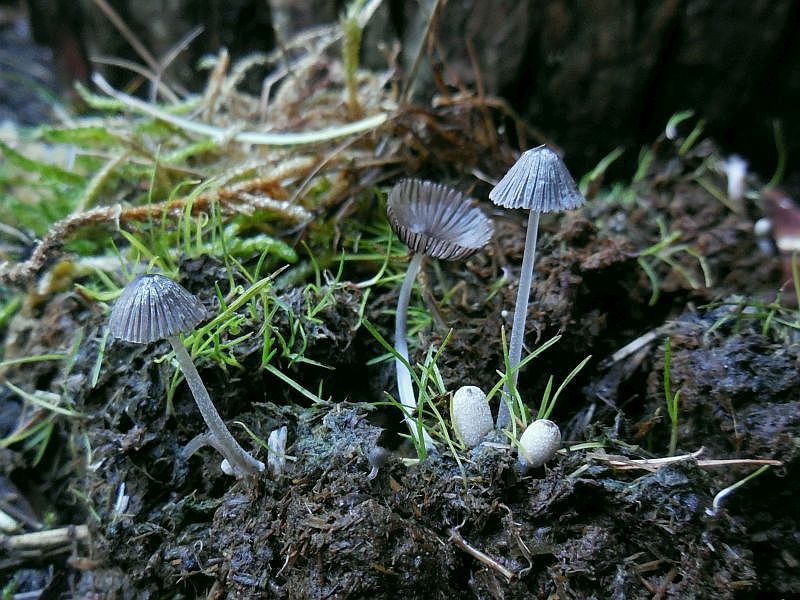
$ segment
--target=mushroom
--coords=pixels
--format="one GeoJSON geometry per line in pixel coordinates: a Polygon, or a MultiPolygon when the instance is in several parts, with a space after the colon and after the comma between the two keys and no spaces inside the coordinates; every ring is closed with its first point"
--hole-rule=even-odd
{"type": "Polygon", "coordinates": [[[109,321],[109,332],[114,337],[130,343],[147,344],[164,338],[171,344],[177,361],[202,415],[210,431],[209,435],[197,436],[218,450],[225,459],[222,465],[223,472],[241,477],[264,471],[264,464],[251,456],[237,442],[227,428],[212,402],[198,372],[180,338],[180,333],[193,330],[206,316],[206,310],[197,298],[177,283],[166,277],[158,274],[140,275],[126,286],[113,307],[109,321]]]}
{"type": "Polygon", "coordinates": [[[742,207],[741,203],[744,197],[746,185],[746,180],[748,169],[748,162],[739,155],[733,154],[726,159],[722,164],[722,166],[727,178],[727,195],[734,203],[735,208],[740,211],[742,207]]]}
{"type": "Polygon", "coordinates": [[[366,478],[368,482],[376,478],[380,470],[387,461],[390,456],[390,454],[388,450],[380,446],[375,446],[368,452],[367,457],[369,464],[371,468],[369,473],[366,478]]]}
{"type": "Polygon", "coordinates": [[[518,451],[518,459],[522,471],[541,466],[553,457],[561,445],[561,433],[559,427],[552,421],[545,419],[536,419],[529,425],[520,437],[518,451]]]}
{"type": "MultiPolygon", "coordinates": [[[[408,245],[412,256],[399,294],[395,325],[395,351],[409,363],[407,339],[407,320],[409,301],[414,282],[424,256],[448,260],[460,260],[469,257],[488,243],[493,233],[492,222],[476,205],[459,192],[441,184],[415,179],[405,179],[396,184],[390,192],[387,204],[388,219],[393,229],[400,239],[408,245]]],[[[396,359],[398,394],[401,403],[406,410],[405,419],[415,443],[419,448],[419,442],[416,424],[411,415],[417,408],[410,372],[402,360],[396,359]]],[[[423,430],[423,441],[427,449],[434,449],[434,443],[427,431],[423,430]]]]}
{"type": "MultiPolygon", "coordinates": [[[[525,152],[491,191],[489,197],[497,205],[512,209],[521,208],[530,210],[528,221],[526,239],[513,320],[509,348],[509,363],[512,384],[516,387],[519,372],[516,368],[521,358],[528,304],[532,282],[539,218],[541,213],[576,209],[586,202],[561,158],[547,146],[543,145],[525,152]]],[[[501,402],[496,424],[499,429],[507,426],[510,421],[508,400],[511,396],[511,387],[506,383],[504,390],[505,401],[501,402]]]]}
{"type": "Polygon", "coordinates": [[[479,444],[488,433],[492,430],[494,425],[489,404],[485,393],[479,388],[475,386],[462,386],[454,394],[451,403],[450,413],[453,429],[460,441],[469,448],[473,448],[479,444]]]}

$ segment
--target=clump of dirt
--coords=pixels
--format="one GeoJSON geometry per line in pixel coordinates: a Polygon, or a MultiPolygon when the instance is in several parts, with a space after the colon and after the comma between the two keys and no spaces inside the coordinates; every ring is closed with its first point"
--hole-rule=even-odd
{"type": "MultiPolygon", "coordinates": [[[[800,452],[797,436],[800,415],[797,410],[800,393],[800,348],[770,339],[760,332],[758,322],[737,326],[733,307],[723,307],[699,314],[691,313],[677,320],[672,335],[672,356],[670,372],[673,388],[681,391],[682,423],[679,433],[682,438],[703,441],[703,445],[727,456],[756,456],[794,462],[800,452]],[[730,319],[712,330],[724,318],[730,319]]],[[[663,369],[656,368],[648,377],[648,396],[656,399],[663,386],[663,369]]],[[[663,367],[663,354],[660,349],[655,354],[655,363],[663,367]]]]}
{"type": "Polygon", "coordinates": [[[661,589],[673,595],[728,596],[755,584],[752,556],[735,525],[726,517],[711,519],[704,513],[711,501],[709,477],[692,463],[681,463],[642,477],[622,476],[578,453],[571,453],[546,472],[520,478],[509,449],[478,447],[464,464],[466,481],[451,456],[443,454],[411,468],[392,458],[371,481],[365,452],[380,434],[355,407],[337,406],[329,410],[306,412],[292,433],[294,461],[282,478],[253,487],[232,486],[218,500],[202,502],[190,495],[164,503],[162,511],[148,515],[149,525],[119,522],[120,533],[142,540],[139,570],[116,551],[114,561],[141,594],[213,585],[231,597],[397,597],[450,597],[453,593],[524,598],[558,593],[584,597],[603,589],[617,595],[636,595],[661,589]],[[460,540],[504,565],[503,573],[467,553],[453,540],[460,540]],[[167,546],[153,546],[153,541],[173,537],[167,546]]]}

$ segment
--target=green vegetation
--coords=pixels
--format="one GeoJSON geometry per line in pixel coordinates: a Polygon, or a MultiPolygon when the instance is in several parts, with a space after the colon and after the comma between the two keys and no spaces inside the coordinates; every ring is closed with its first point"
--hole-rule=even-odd
{"type": "MultiPolygon", "coordinates": [[[[415,436],[408,436],[414,443],[417,455],[420,460],[424,460],[428,453],[423,440],[423,431],[427,431],[432,438],[440,438],[445,440],[449,446],[453,446],[453,442],[448,434],[445,420],[437,408],[435,400],[446,395],[448,391],[437,366],[437,361],[446,347],[452,334],[452,329],[442,342],[438,349],[429,348],[424,365],[417,367],[410,364],[379,331],[374,325],[367,320],[363,320],[363,325],[387,352],[389,356],[402,362],[407,368],[418,391],[417,396],[417,409],[415,414],[408,415],[416,424],[417,431],[415,436]],[[425,420],[426,414],[436,419],[435,425],[426,424],[425,420]]],[[[387,392],[387,404],[396,408],[405,415],[408,411],[400,401],[387,392]]]]}
{"type": "MultiPolygon", "coordinates": [[[[738,334],[754,323],[761,335],[768,339],[788,346],[797,342],[800,331],[800,310],[794,306],[787,305],[783,298],[783,290],[776,294],[775,300],[768,302],[742,296],[736,296],[724,301],[716,302],[704,306],[703,308],[714,310],[720,309],[721,314],[705,333],[706,337],[713,335],[724,326],[730,326],[734,334],[738,334]]],[[[792,275],[792,287],[794,294],[794,300],[800,307],[800,271],[797,254],[793,254],[791,261],[792,275]]]]}
{"type": "Polygon", "coordinates": [[[35,466],[39,464],[48,448],[59,418],[78,419],[85,417],[74,408],[74,402],[67,389],[66,382],[76,360],[78,351],[83,338],[83,331],[79,330],[69,350],[63,353],[56,353],[10,359],[0,363],[0,367],[16,366],[46,361],[63,361],[60,379],[62,383],[60,393],[44,390],[28,391],[7,380],[2,383],[23,401],[16,427],[10,433],[0,440],[0,448],[6,448],[15,445],[31,455],[31,464],[35,466]]]}
{"type": "Polygon", "coordinates": [[[773,175],[767,185],[772,187],[780,184],[783,179],[786,167],[787,155],[786,145],[782,123],[777,120],[773,120],[773,133],[777,156],[776,167],[773,175]]]}
{"type": "Polygon", "coordinates": [[[663,263],[683,277],[693,289],[699,289],[703,287],[710,287],[712,283],[709,266],[704,256],[697,250],[686,244],[678,243],[682,235],[680,231],[669,231],[663,220],[659,219],[658,224],[661,239],[656,243],[638,253],[637,260],[650,281],[652,291],[649,306],[657,304],[660,295],[661,285],[659,276],[656,268],[658,263],[663,263]],[[687,254],[698,263],[699,273],[694,272],[683,265],[675,256],[681,253],[687,254]]]}
{"type": "Polygon", "coordinates": [[[565,388],[583,368],[593,356],[589,355],[580,362],[565,378],[556,390],[555,394],[551,395],[553,383],[553,375],[549,377],[536,418],[539,419],[548,419],[557,403],[559,397],[565,388]]]}
{"type": "Polygon", "coordinates": [[[667,413],[670,421],[670,436],[668,454],[670,456],[674,456],[677,448],[679,420],[680,390],[673,394],[671,388],[671,374],[670,370],[671,364],[671,342],[668,337],[665,342],[664,353],[664,390],[667,413]]]}
{"type": "MultiPolygon", "coordinates": [[[[514,368],[510,367],[508,357],[508,349],[504,327],[501,331],[501,338],[504,356],[505,371],[496,371],[500,379],[487,394],[487,399],[490,400],[499,392],[505,397],[501,400],[507,402],[511,416],[512,432],[518,439],[517,431],[525,429],[531,420],[529,410],[512,381],[513,371],[522,368],[560,340],[563,334],[557,335],[541,344],[532,351],[514,368]],[[507,398],[502,390],[507,384],[513,396],[507,398]]],[[[567,375],[554,394],[552,394],[553,376],[549,376],[535,419],[548,419],[556,405],[561,394],[568,384],[572,381],[591,359],[591,354],[585,358],[567,375]]]]}

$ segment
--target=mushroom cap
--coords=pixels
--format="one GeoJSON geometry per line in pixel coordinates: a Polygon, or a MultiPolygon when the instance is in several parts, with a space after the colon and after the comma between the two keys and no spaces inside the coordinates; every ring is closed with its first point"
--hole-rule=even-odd
{"type": "Polygon", "coordinates": [[[475,253],[489,242],[493,233],[492,222],[475,203],[469,200],[461,193],[442,184],[416,179],[404,179],[397,183],[390,192],[387,204],[387,212],[390,224],[399,237],[414,253],[422,253],[438,259],[455,260],[463,259],[475,253]]]}
{"type": "Polygon", "coordinates": [[[541,213],[576,209],[583,205],[586,201],[564,163],[557,153],[543,145],[524,152],[521,156],[489,194],[489,198],[497,205],[512,209],[521,208],[533,210],[541,213]]]}
{"type": "Polygon", "coordinates": [[[206,310],[197,298],[176,282],[162,275],[156,274],[140,275],[126,286],[113,307],[109,321],[109,331],[112,336],[130,343],[144,344],[193,330],[206,316],[206,310]]]}

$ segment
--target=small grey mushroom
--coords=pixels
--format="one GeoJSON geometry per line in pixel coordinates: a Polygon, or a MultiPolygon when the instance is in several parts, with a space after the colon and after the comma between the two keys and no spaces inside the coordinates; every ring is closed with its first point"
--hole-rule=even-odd
{"type": "Polygon", "coordinates": [[[475,386],[462,386],[454,394],[451,402],[450,413],[453,430],[458,438],[469,448],[475,448],[483,439],[494,427],[491,410],[485,394],[481,389],[475,386]]]}
{"type": "Polygon", "coordinates": [[[224,456],[223,471],[238,476],[261,473],[265,465],[247,453],[232,436],[216,409],[189,354],[178,335],[193,330],[206,316],[205,309],[198,299],[177,283],[162,275],[150,274],[137,277],[127,285],[113,307],[109,321],[109,331],[112,337],[131,343],[145,344],[164,339],[171,343],[176,359],[209,430],[209,435],[200,435],[189,443],[193,449],[206,444],[212,445],[224,456]]]}
{"type": "MultiPolygon", "coordinates": [[[[424,256],[448,260],[458,260],[465,259],[479,250],[489,242],[493,233],[492,221],[471,201],[459,192],[441,184],[415,179],[405,179],[396,184],[390,192],[387,203],[387,213],[390,224],[400,239],[409,246],[412,256],[399,294],[395,325],[395,349],[408,363],[407,325],[408,307],[414,282],[424,256]]],[[[419,443],[416,424],[411,415],[417,408],[417,402],[414,394],[411,374],[401,360],[395,359],[399,399],[406,411],[405,420],[415,441],[419,443]]],[[[432,449],[435,443],[423,429],[423,441],[427,449],[432,449]]]]}
{"type": "Polygon", "coordinates": [[[376,478],[379,472],[380,468],[382,468],[390,456],[390,452],[386,449],[380,446],[374,446],[367,454],[367,458],[371,468],[369,473],[366,478],[369,482],[370,481],[376,478]]]}
{"type": "Polygon", "coordinates": [[[493,234],[492,222],[475,203],[459,192],[442,184],[418,179],[405,179],[396,184],[391,191],[387,203],[387,212],[390,223],[399,237],[415,255],[424,254],[436,259],[459,260],[467,258],[488,244],[493,234]]]}
{"type": "Polygon", "coordinates": [[[539,419],[532,422],[525,430],[520,438],[518,450],[520,462],[523,468],[533,468],[541,466],[553,458],[561,444],[561,433],[559,427],[552,421],[545,419],[539,419]]]}
{"type": "MultiPolygon", "coordinates": [[[[542,213],[577,209],[586,201],[559,155],[543,144],[525,152],[491,191],[489,197],[496,205],[513,209],[521,208],[529,210],[526,239],[509,344],[509,365],[512,370],[516,368],[521,359],[529,297],[534,274],[533,270],[538,232],[539,215],[542,213]]],[[[506,401],[501,401],[497,419],[497,428],[503,428],[510,423],[510,412],[506,401]]],[[[515,369],[510,377],[516,387],[519,371],[515,369]]],[[[510,388],[507,384],[504,389],[504,399],[510,398],[510,388]]]]}

